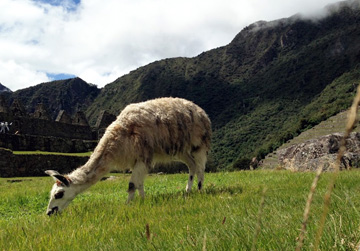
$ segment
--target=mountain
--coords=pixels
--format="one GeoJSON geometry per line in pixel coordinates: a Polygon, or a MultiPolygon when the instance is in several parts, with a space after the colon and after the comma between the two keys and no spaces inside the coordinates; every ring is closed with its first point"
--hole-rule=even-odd
{"type": "Polygon", "coordinates": [[[356,87],[360,82],[360,0],[342,2],[326,7],[324,18],[310,19],[298,15],[270,22],[260,21],[250,25],[242,30],[228,45],[211,50],[192,58],[175,58],[160,60],[139,68],[117,79],[100,90],[78,78],[68,80],[45,83],[12,93],[12,98],[20,98],[30,113],[38,102],[45,103],[55,117],[60,108],[71,114],[78,109],[85,109],[90,122],[93,125],[101,109],[117,115],[129,103],[165,96],[182,97],[193,101],[202,107],[209,115],[214,130],[209,165],[210,170],[248,167],[249,160],[254,156],[261,158],[278,148],[283,143],[324,120],[349,107],[355,94],[356,87]]]}
{"type": "Polygon", "coordinates": [[[212,162],[216,167],[227,168],[231,163],[240,164],[254,156],[263,157],[289,139],[350,105],[355,90],[354,83],[360,83],[359,71],[360,55],[360,1],[348,1],[326,7],[327,16],[321,19],[311,20],[297,15],[287,18],[270,22],[259,21],[243,29],[229,45],[205,52],[194,58],[175,58],[158,61],[137,69],[105,86],[86,112],[93,121],[99,109],[106,109],[115,114],[119,113],[126,104],[163,96],[174,96],[186,98],[193,101],[205,109],[212,121],[214,130],[213,145],[211,156],[212,162]]]}
{"type": "Polygon", "coordinates": [[[100,90],[95,85],[91,85],[87,83],[80,78],[72,78],[74,79],[61,80],[44,83],[24,89],[16,91],[11,95],[11,99],[20,99],[28,113],[33,113],[38,103],[43,103],[49,111],[54,119],[55,119],[60,110],[64,110],[70,115],[74,115],[79,110],[85,111],[90,104],[94,101],[95,97],[99,94],[100,90]]]}
{"type": "Polygon", "coordinates": [[[7,93],[11,93],[12,91],[8,88],[0,83],[0,94],[6,92],[7,93]]]}

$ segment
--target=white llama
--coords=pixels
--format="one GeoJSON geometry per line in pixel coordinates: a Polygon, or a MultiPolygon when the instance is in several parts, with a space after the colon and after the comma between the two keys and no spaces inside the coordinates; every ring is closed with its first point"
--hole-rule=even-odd
{"type": "Polygon", "coordinates": [[[137,188],[142,199],[145,195],[143,185],[145,176],[154,163],[164,163],[174,161],[184,162],[189,167],[189,176],[186,188],[187,193],[191,190],[195,173],[198,179],[198,189],[202,190],[205,166],[210,145],[211,131],[211,123],[206,113],[200,107],[189,101],[178,98],[160,98],[127,106],[107,129],[87,163],[67,175],[62,175],[56,171],[47,169],[46,173],[54,178],[56,182],[51,190],[50,199],[47,211],[48,215],[62,211],[77,195],[97,182],[107,173],[112,170],[122,170],[131,169],[132,173],[128,188],[128,203],[134,198],[135,191],[137,188]]]}

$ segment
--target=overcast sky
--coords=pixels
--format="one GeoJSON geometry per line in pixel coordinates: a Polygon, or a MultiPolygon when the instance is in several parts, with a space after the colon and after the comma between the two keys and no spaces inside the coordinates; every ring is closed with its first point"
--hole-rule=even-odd
{"type": "Polygon", "coordinates": [[[297,13],[313,16],[322,15],[321,10],[328,4],[338,2],[338,0],[80,0],[0,0],[0,83],[8,87],[13,91],[56,79],[77,76],[88,82],[102,87],[132,70],[157,60],[173,57],[193,57],[207,50],[226,45],[247,25],[260,20],[268,21],[291,16],[297,13]]]}

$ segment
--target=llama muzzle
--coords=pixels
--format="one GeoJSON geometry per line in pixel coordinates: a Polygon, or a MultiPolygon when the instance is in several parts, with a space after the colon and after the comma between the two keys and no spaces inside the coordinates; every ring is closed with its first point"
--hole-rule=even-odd
{"type": "Polygon", "coordinates": [[[55,213],[55,215],[58,211],[58,207],[55,207],[50,210],[48,210],[47,215],[50,216],[55,213]]]}

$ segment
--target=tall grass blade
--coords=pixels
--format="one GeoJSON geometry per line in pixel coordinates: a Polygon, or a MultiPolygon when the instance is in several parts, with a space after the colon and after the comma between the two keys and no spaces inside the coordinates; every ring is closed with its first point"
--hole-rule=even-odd
{"type": "Polygon", "coordinates": [[[323,169],[323,164],[319,166],[319,167],[317,170],[316,175],[311,186],[311,187],[306,204],[304,211],[302,226],[300,234],[299,234],[297,246],[296,250],[299,251],[300,251],[303,246],[303,244],[305,237],[308,220],[310,212],[310,209],[314,194],[323,169]]]}
{"type": "Polygon", "coordinates": [[[251,250],[254,251],[256,250],[256,245],[259,233],[260,233],[261,227],[261,223],[262,213],[265,202],[265,195],[267,190],[267,186],[266,188],[265,186],[262,192],[262,195],[259,208],[257,220],[257,224],[255,230],[252,246],[251,250]]]}
{"type": "Polygon", "coordinates": [[[150,240],[151,236],[150,231],[149,224],[146,224],[146,239],[149,240],[150,240]]]}
{"type": "Polygon", "coordinates": [[[207,242],[206,231],[204,234],[203,244],[202,251],[206,251],[206,240],[207,242]]]}
{"type": "Polygon", "coordinates": [[[341,160],[346,150],[346,140],[349,136],[357,122],[357,117],[358,107],[360,104],[360,84],[357,89],[357,94],[349,111],[348,116],[344,137],[342,138],[334,167],[334,171],[329,183],[327,191],[324,197],[324,205],[322,215],[320,221],[319,228],[316,234],[314,249],[319,251],[319,246],[320,242],[323,232],[327,214],[329,210],[331,197],[332,192],[334,188],[335,182],[339,174],[341,160]]]}

